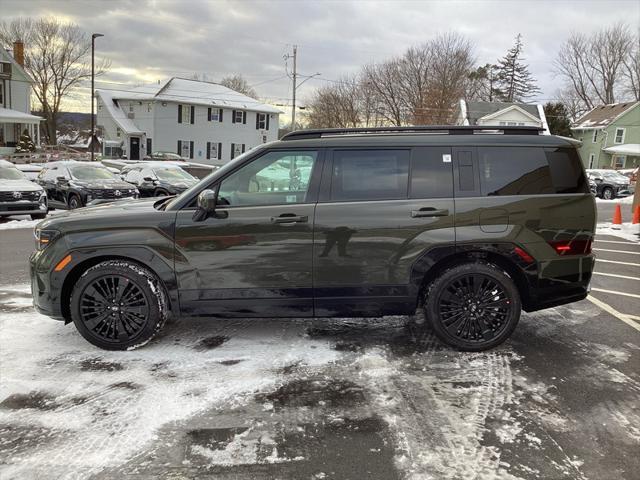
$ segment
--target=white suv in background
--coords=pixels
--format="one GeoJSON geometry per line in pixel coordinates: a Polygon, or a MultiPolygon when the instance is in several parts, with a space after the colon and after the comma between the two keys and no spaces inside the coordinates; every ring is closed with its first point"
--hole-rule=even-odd
{"type": "Polygon", "coordinates": [[[15,215],[30,215],[33,220],[46,218],[48,210],[47,196],[43,188],[37,184],[27,179],[23,172],[17,169],[15,165],[5,160],[0,160],[0,217],[15,215]]]}

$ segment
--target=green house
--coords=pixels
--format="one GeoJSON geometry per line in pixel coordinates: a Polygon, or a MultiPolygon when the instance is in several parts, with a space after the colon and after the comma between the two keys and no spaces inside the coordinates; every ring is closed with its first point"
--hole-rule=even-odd
{"type": "Polygon", "coordinates": [[[583,142],[579,150],[585,168],[599,169],[604,168],[625,169],[640,166],[640,102],[627,102],[600,106],[595,108],[579,119],[572,128],[575,137],[583,142]]]}

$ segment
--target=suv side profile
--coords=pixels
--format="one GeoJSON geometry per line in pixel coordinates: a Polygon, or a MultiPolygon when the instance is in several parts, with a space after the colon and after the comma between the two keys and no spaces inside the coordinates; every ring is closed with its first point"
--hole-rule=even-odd
{"type": "Polygon", "coordinates": [[[522,310],[533,311],[585,299],[594,263],[591,247],[595,228],[595,204],[573,139],[544,135],[535,127],[422,127],[299,131],[244,153],[177,197],[126,202],[64,214],[40,223],[36,228],[37,248],[31,258],[32,289],[36,308],[44,314],[73,323],[88,341],[104,349],[129,349],[146,343],[161,329],[167,317],[365,317],[412,314],[423,308],[427,322],[442,341],[460,350],[477,351],[495,347],[507,339],[515,329],[522,310]]]}

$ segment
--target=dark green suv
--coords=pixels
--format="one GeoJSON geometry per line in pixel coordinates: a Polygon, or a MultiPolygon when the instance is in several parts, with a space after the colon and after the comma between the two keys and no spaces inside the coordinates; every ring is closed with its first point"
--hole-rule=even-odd
{"type": "Polygon", "coordinates": [[[595,258],[590,252],[595,228],[595,205],[573,140],[543,134],[534,127],[416,127],[398,128],[299,131],[245,153],[175,198],[128,201],[70,212],[42,222],[36,227],[37,249],[30,259],[34,304],[42,314],[72,322],[87,340],[104,349],[127,349],[146,343],[161,329],[167,317],[364,317],[415,314],[418,308],[424,309],[427,322],[444,342],[463,350],[483,350],[500,344],[514,331],[522,310],[532,311],[585,299],[595,258]]]}

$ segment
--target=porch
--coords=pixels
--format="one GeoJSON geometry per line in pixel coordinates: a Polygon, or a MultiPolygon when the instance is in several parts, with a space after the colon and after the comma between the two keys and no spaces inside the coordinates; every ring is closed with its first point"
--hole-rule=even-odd
{"type": "Polygon", "coordinates": [[[40,146],[40,133],[39,124],[43,119],[40,117],[19,111],[0,107],[0,155],[5,155],[14,153],[17,144],[24,130],[26,129],[37,148],[40,146]]]}
{"type": "Polygon", "coordinates": [[[634,168],[640,165],[640,144],[621,144],[605,148],[601,151],[611,156],[610,161],[610,167],[617,169],[625,169],[634,168]]]}

